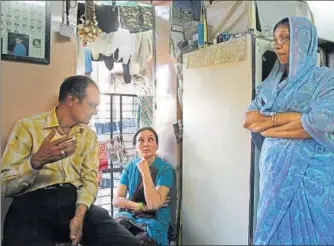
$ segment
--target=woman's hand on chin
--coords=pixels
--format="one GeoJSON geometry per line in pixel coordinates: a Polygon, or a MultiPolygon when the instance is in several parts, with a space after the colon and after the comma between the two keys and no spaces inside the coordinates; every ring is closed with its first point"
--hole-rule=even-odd
{"type": "Polygon", "coordinates": [[[147,159],[143,158],[142,157],[141,161],[138,162],[137,166],[140,172],[142,173],[148,170],[149,170],[149,165],[147,159]]]}

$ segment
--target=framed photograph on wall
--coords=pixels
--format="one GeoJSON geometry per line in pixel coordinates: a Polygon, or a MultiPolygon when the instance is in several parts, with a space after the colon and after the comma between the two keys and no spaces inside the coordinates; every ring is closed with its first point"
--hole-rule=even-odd
{"type": "Polygon", "coordinates": [[[7,60],[43,64],[50,64],[50,39],[51,17],[50,1],[1,1],[1,57],[3,60],[7,60]]]}

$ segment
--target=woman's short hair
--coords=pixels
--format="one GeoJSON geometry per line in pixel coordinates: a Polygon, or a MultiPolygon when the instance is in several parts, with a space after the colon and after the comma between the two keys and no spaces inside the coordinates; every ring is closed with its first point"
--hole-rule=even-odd
{"type": "Polygon", "coordinates": [[[285,18],[283,19],[277,23],[274,27],[274,33],[278,27],[282,25],[285,26],[287,26],[289,29],[289,18],[285,18]]]}
{"type": "Polygon", "coordinates": [[[156,142],[157,144],[159,143],[158,136],[158,135],[155,130],[151,127],[143,127],[139,129],[135,134],[133,138],[133,144],[135,147],[136,143],[138,134],[144,131],[149,131],[153,133],[155,137],[156,142]]]}

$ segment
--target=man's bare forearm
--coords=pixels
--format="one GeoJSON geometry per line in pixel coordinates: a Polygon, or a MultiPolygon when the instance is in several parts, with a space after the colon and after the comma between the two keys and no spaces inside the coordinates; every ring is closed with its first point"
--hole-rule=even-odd
{"type": "Polygon", "coordinates": [[[76,208],[75,217],[79,217],[84,218],[87,212],[88,208],[85,204],[78,204],[76,208]]]}

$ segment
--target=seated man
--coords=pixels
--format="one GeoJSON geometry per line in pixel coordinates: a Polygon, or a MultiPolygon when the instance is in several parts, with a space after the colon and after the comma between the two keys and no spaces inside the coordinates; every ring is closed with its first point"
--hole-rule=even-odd
{"type": "Polygon", "coordinates": [[[119,207],[121,211],[116,214],[116,221],[120,223],[139,239],[142,246],[169,245],[168,236],[168,232],[171,221],[171,212],[168,205],[170,190],[173,184],[174,172],[172,165],[164,161],[156,155],[158,144],[158,136],[154,129],[149,127],[145,127],[138,130],[134,136],[133,143],[140,158],[132,161],[126,165],[120,178],[120,184],[113,201],[114,206],[119,207]]]}
{"type": "Polygon", "coordinates": [[[24,118],[16,122],[8,140],[1,162],[1,182],[2,194],[6,197],[13,197],[13,201],[5,218],[2,246],[48,246],[55,245],[55,241],[72,241],[72,245],[77,245],[82,238],[83,245],[101,246],[120,245],[140,245],[137,239],[111,218],[106,210],[92,205],[96,197],[98,188],[97,180],[98,158],[98,149],[97,136],[87,125],[92,115],[96,114],[96,109],[99,104],[99,90],[96,84],[89,78],[85,76],[71,76],[62,83],[59,94],[59,105],[55,108],[48,112],[24,118]]]}

